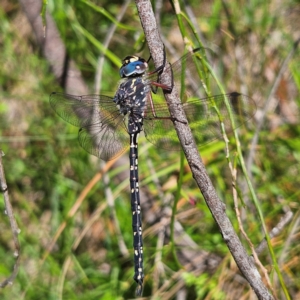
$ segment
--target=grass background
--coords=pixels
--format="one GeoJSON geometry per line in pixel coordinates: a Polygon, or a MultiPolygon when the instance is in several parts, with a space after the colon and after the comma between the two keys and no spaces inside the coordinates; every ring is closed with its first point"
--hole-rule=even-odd
{"type": "MultiPolygon", "coordinates": [[[[103,166],[99,160],[90,156],[77,144],[78,129],[64,122],[51,109],[48,101],[50,92],[61,90],[37,44],[31,27],[18,2],[0,0],[0,146],[5,155],[3,161],[11,200],[20,229],[21,257],[20,271],[13,285],[0,291],[1,299],[128,299],[134,296],[131,220],[128,179],[118,179],[118,173],[128,169],[128,164],[107,170],[110,179],[108,187],[101,178],[91,189],[89,183],[103,166]],[[55,233],[63,222],[67,222],[64,231],[60,234],[52,252],[42,260],[55,233]],[[89,191],[73,218],[66,217],[84,189],[89,191]],[[120,239],[124,241],[129,257],[120,249],[120,239]],[[81,242],[74,248],[74,242],[85,229],[81,242]],[[110,189],[113,208],[107,195],[110,189]],[[118,233],[116,219],[120,227],[121,237],[118,233]]],[[[188,272],[182,275],[171,254],[170,242],[165,240],[160,261],[154,261],[160,251],[157,245],[160,238],[159,229],[168,231],[170,226],[162,227],[161,220],[166,217],[176,191],[180,164],[179,154],[157,149],[141,138],[140,163],[140,185],[145,188],[147,197],[140,200],[151,203],[150,209],[143,210],[144,226],[145,269],[146,277],[144,296],[160,299],[173,299],[183,280],[187,299],[253,299],[253,294],[239,276],[234,263],[193,180],[185,161],[182,189],[175,216],[185,232],[196,244],[196,250],[223,259],[213,270],[205,269],[202,273],[188,272]],[[164,293],[156,288],[166,282],[164,293]]],[[[180,2],[183,13],[192,10],[201,33],[200,40],[217,54],[216,71],[227,91],[238,90],[254,99],[258,108],[256,116],[250,123],[250,129],[240,137],[246,159],[257,121],[261,116],[263,107],[278,76],[282,64],[290,52],[296,40],[300,38],[300,1],[202,1],[190,1],[190,6],[180,2]]],[[[299,239],[300,133],[299,119],[300,55],[297,49],[279,80],[279,85],[272,97],[272,107],[268,110],[250,171],[268,230],[273,229],[288,210],[294,213],[292,220],[276,238],[272,239],[272,245],[291,300],[300,297],[299,239]]],[[[102,42],[124,3],[120,1],[93,1],[96,8],[86,1],[49,1],[47,9],[53,17],[70,56],[75,61],[92,93],[95,89],[95,72],[102,42]]],[[[119,79],[118,68],[123,57],[135,53],[148,57],[147,47],[143,42],[143,33],[134,3],[130,2],[120,25],[115,30],[108,47],[112,54],[106,56],[101,81],[103,91],[115,91],[119,79]]],[[[238,225],[232,198],[231,177],[222,142],[217,141],[200,148],[201,154],[220,197],[226,204],[227,213],[238,232],[238,225]]],[[[184,44],[171,3],[155,1],[168,58],[173,61],[182,54],[184,44]]],[[[255,247],[264,238],[257,212],[250,199],[237,161],[240,197],[246,205],[240,206],[245,230],[255,247]]],[[[14,248],[7,218],[3,213],[0,225],[0,273],[3,280],[11,272],[14,262],[14,248]]],[[[273,289],[279,299],[285,299],[266,249],[259,257],[269,273],[273,289]]],[[[233,149],[230,156],[235,162],[235,154],[233,149]]],[[[249,250],[247,242],[243,239],[244,246],[249,250]]],[[[2,200],[0,210],[5,211],[2,200]]]]}

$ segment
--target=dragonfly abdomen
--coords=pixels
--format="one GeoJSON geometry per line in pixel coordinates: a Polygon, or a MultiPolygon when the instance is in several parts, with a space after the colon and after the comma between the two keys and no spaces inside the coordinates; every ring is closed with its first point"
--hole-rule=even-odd
{"type": "Polygon", "coordinates": [[[130,182],[131,200],[132,222],[133,236],[134,258],[134,280],[138,283],[137,294],[141,295],[144,276],[143,269],[143,249],[142,232],[141,209],[139,191],[138,165],[138,133],[134,133],[130,135],[130,151],[129,155],[130,163],[130,182]]]}

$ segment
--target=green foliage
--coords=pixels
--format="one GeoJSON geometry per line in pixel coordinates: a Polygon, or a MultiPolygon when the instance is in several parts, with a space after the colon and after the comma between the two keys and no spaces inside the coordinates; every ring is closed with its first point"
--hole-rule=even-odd
{"type": "Polygon", "coordinates": [[[194,299],[205,299],[205,297],[209,294],[211,290],[213,290],[213,294],[212,292],[210,296],[214,299],[219,300],[226,299],[225,294],[220,290],[216,289],[218,282],[217,278],[209,278],[208,274],[203,274],[199,276],[194,276],[193,274],[185,273],[184,272],[183,277],[188,286],[195,286],[196,292],[197,297],[194,299]]]}
{"type": "MultiPolygon", "coordinates": [[[[48,104],[49,94],[60,89],[37,45],[31,28],[17,1],[11,6],[5,1],[0,1],[0,97],[0,140],[6,177],[15,215],[21,231],[21,267],[14,284],[0,291],[1,299],[130,299],[134,295],[131,217],[127,179],[117,177],[129,166],[108,169],[109,185],[114,201],[113,208],[107,204],[107,188],[102,178],[95,186],[88,185],[100,168],[100,162],[80,148],[77,141],[77,129],[57,117],[48,104]],[[59,235],[51,254],[46,251],[57,230],[65,221],[65,228],[59,235]],[[70,217],[70,212],[85,188],[88,192],[75,215],[70,217]],[[115,218],[119,221],[121,235],[130,256],[122,254],[115,218]],[[74,244],[84,229],[85,233],[77,246],[74,244]],[[97,210],[94,222],[89,222],[97,210]]],[[[140,186],[146,190],[144,202],[154,203],[149,210],[143,211],[145,267],[146,274],[144,295],[163,299],[174,299],[172,288],[185,282],[189,299],[232,299],[239,294],[247,298],[250,286],[241,284],[235,277],[238,272],[229,257],[228,250],[194,181],[186,162],[180,167],[180,153],[155,148],[140,138],[140,186]],[[182,270],[175,262],[176,255],[195,248],[202,254],[215,255],[223,261],[212,272],[205,269],[201,274],[187,271],[180,277],[182,270]],[[160,230],[170,231],[170,223],[160,223],[162,216],[168,217],[176,192],[178,202],[174,210],[174,218],[182,225],[183,231],[196,245],[175,246],[175,258],[171,241],[166,239],[162,248],[158,247],[160,230]],[[169,298],[155,289],[156,284],[162,285],[169,280],[165,293],[170,291],[169,298]],[[177,182],[181,170],[182,180],[179,190],[177,182]]],[[[277,7],[276,1],[230,1],[225,8],[225,1],[212,1],[189,1],[202,35],[198,36],[197,29],[187,25],[191,18],[182,4],[182,22],[190,45],[197,47],[204,42],[218,54],[213,57],[212,66],[226,91],[238,90],[252,97],[257,102],[258,112],[247,128],[239,128],[243,153],[246,157],[256,123],[283,61],[293,46],[294,26],[299,17],[291,13],[289,19],[282,14],[299,10],[298,1],[286,1],[277,7]]],[[[291,225],[285,227],[279,236],[272,240],[274,252],[284,279],[288,283],[288,291],[294,300],[300,288],[299,249],[296,238],[299,233],[296,220],[299,216],[300,148],[300,127],[299,123],[300,87],[299,49],[297,49],[284,74],[274,97],[279,100],[273,111],[269,112],[259,136],[259,141],[251,168],[252,180],[269,231],[276,225],[287,210],[292,210],[295,216],[291,225]]],[[[47,9],[53,17],[70,56],[76,63],[89,86],[94,86],[95,72],[99,55],[104,53],[106,58],[103,71],[102,88],[113,92],[117,86],[119,63],[124,56],[143,50],[142,56],[147,57],[148,53],[136,9],[131,2],[121,22],[117,21],[123,1],[48,1],[47,9]],[[107,49],[102,45],[112,23],[118,25],[107,49]]],[[[200,148],[201,155],[219,195],[226,205],[227,213],[237,231],[239,230],[232,194],[232,179],[224,151],[224,142],[216,141],[200,148]]],[[[239,185],[239,208],[242,212],[244,229],[255,246],[264,238],[257,212],[244,185],[239,185]]],[[[166,3],[160,13],[161,32],[165,33],[164,37],[173,47],[166,46],[168,57],[173,62],[172,50],[181,56],[184,44],[176,17],[171,5],[166,3]]],[[[1,259],[0,268],[1,280],[8,276],[14,264],[12,239],[7,218],[4,214],[1,220],[0,255],[1,259]]],[[[232,141],[230,147],[230,159],[238,169],[238,182],[244,180],[232,141]]],[[[266,250],[259,258],[270,272],[272,267],[266,250]]],[[[280,300],[282,290],[275,277],[270,281],[280,300]]],[[[249,253],[250,247],[240,234],[249,253]]]]}

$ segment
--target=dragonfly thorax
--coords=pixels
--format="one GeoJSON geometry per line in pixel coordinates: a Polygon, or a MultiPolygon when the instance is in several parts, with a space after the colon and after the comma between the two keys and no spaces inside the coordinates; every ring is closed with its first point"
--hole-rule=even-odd
{"type": "Polygon", "coordinates": [[[113,100],[116,104],[121,114],[126,115],[128,114],[128,133],[139,132],[142,130],[144,113],[147,107],[147,98],[150,91],[150,86],[147,81],[142,75],[141,77],[129,78],[122,80],[113,100]]]}

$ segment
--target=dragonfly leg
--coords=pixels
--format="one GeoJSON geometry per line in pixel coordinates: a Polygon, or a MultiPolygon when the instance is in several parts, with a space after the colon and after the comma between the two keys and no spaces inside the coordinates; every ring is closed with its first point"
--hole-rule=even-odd
{"type": "MultiPolygon", "coordinates": [[[[156,94],[157,93],[157,89],[158,87],[162,88],[165,92],[170,93],[172,92],[173,86],[173,72],[172,75],[172,86],[169,86],[161,83],[160,76],[163,72],[164,69],[166,65],[166,56],[165,45],[163,49],[164,53],[163,64],[157,68],[153,71],[147,74],[150,75],[157,73],[158,74],[156,82],[151,82],[151,88],[152,92],[156,94]]],[[[151,59],[152,57],[151,54],[147,62],[148,63],[151,59]]]]}
{"type": "Polygon", "coordinates": [[[163,116],[157,116],[153,100],[150,92],[148,96],[149,97],[148,100],[150,104],[151,110],[153,117],[146,115],[146,111],[144,117],[148,119],[146,120],[156,119],[161,120],[168,119],[172,121],[173,122],[177,121],[183,124],[187,124],[187,122],[185,121],[183,121],[175,117],[169,116],[161,117],[163,116]]]}
{"type": "MultiPolygon", "coordinates": [[[[157,68],[153,71],[148,74],[152,74],[156,73],[161,74],[166,64],[166,55],[165,46],[163,45],[164,58],[163,59],[163,64],[157,68]]],[[[147,61],[148,64],[149,62],[152,58],[151,53],[150,56],[148,60],[147,61]]]]}

